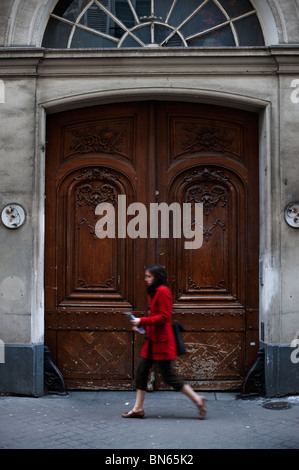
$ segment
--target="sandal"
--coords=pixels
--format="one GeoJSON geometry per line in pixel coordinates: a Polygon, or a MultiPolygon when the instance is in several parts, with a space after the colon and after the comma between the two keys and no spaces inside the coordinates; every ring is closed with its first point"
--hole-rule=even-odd
{"type": "Polygon", "coordinates": [[[144,418],[145,414],[143,410],[138,412],[133,411],[133,408],[131,411],[124,413],[122,413],[122,417],[127,418],[144,418]]]}

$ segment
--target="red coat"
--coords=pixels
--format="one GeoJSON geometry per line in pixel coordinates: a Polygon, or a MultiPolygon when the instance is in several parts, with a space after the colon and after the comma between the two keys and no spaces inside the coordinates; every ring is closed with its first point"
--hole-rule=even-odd
{"type": "Polygon", "coordinates": [[[144,343],[141,352],[141,356],[144,358],[151,358],[155,360],[166,360],[175,359],[177,356],[177,352],[175,340],[172,328],[172,296],[170,291],[166,286],[162,285],[157,288],[157,290],[153,297],[149,296],[149,316],[140,318],[140,325],[146,330],[144,343]],[[149,349],[151,343],[151,354],[149,349]]]}

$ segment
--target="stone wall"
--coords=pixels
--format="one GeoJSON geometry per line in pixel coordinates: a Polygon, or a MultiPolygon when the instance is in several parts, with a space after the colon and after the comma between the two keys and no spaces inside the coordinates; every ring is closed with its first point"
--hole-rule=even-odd
{"type": "MultiPolygon", "coordinates": [[[[283,219],[286,204],[299,198],[298,128],[299,124],[299,47],[285,43],[299,43],[299,1],[268,1],[268,8],[261,8],[261,18],[271,7],[273,16],[265,22],[264,28],[276,25],[277,30],[267,34],[269,38],[277,37],[283,45],[270,47],[226,50],[166,50],[60,51],[46,51],[39,47],[49,11],[55,1],[17,1],[1,0],[0,39],[4,47],[0,51],[0,78],[4,83],[5,99],[0,105],[1,124],[0,129],[0,211],[9,203],[20,203],[26,211],[26,223],[19,229],[11,230],[0,224],[1,263],[0,268],[0,338],[7,346],[6,364],[0,364],[0,390],[37,395],[42,394],[43,294],[44,231],[44,174],[46,131],[45,120],[47,113],[110,102],[151,99],[163,99],[202,102],[252,110],[260,116],[260,220],[251,222],[260,224],[260,319],[262,344],[288,346],[299,333],[298,246],[299,230],[289,227],[283,219]],[[29,381],[21,386],[17,379],[25,371],[29,381]],[[25,361],[15,361],[21,350],[25,361]]],[[[255,0],[257,8],[261,2],[255,0]]]]}

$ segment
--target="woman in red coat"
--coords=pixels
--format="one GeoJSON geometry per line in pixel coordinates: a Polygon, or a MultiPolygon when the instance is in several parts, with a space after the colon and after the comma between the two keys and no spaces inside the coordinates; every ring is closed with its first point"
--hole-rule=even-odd
{"type": "Polygon", "coordinates": [[[192,400],[199,410],[199,418],[203,419],[206,412],[205,401],[205,397],[199,395],[177,375],[173,372],[172,365],[172,360],[177,357],[176,345],[172,327],[172,298],[171,293],[167,285],[167,279],[165,269],[159,265],[155,265],[146,269],[145,274],[145,280],[149,297],[149,315],[146,317],[138,318],[131,320],[134,331],[138,331],[137,327],[141,327],[145,329],[145,340],[141,351],[141,355],[136,372],[136,389],[137,391],[135,405],[131,411],[121,414],[126,418],[144,418],[143,404],[146,392],[148,376],[153,363],[157,360],[164,380],[176,390],[182,392],[192,400]]]}

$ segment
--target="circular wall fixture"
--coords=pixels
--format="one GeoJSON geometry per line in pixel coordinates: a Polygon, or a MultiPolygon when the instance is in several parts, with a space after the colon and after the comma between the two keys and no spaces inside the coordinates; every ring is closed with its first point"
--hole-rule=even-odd
{"type": "Polygon", "coordinates": [[[299,201],[295,201],[297,202],[293,202],[289,203],[285,210],[285,219],[288,225],[289,225],[295,228],[299,228],[299,201]]]}
{"type": "Polygon", "coordinates": [[[1,218],[3,223],[7,228],[11,229],[15,229],[20,227],[24,224],[26,216],[23,207],[18,204],[12,203],[7,205],[3,208],[3,209],[1,213],[1,218]]]}

